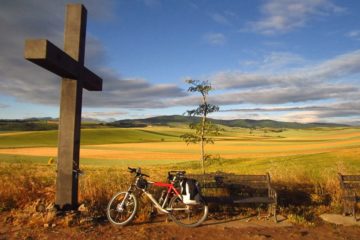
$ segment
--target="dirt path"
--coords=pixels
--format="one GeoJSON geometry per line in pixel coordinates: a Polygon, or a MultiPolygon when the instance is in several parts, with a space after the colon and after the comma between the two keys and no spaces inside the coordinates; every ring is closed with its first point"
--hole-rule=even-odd
{"type": "Polygon", "coordinates": [[[93,239],[142,239],[140,240],[154,239],[158,240],[165,239],[173,240],[198,239],[215,240],[238,239],[245,240],[249,239],[253,240],[272,239],[304,239],[314,239],[323,240],[339,239],[358,240],[360,237],[360,227],[345,227],[324,223],[320,223],[312,227],[307,226],[291,225],[277,227],[272,224],[266,227],[267,221],[263,221],[264,224],[257,225],[249,224],[245,221],[219,222],[207,222],[202,226],[195,228],[184,228],[172,223],[167,223],[163,221],[159,221],[152,223],[143,223],[122,227],[114,227],[107,223],[96,225],[91,225],[72,227],[65,227],[57,226],[53,228],[36,227],[38,228],[21,226],[13,227],[1,224],[0,233],[0,239],[70,239],[74,240],[93,239]]]}

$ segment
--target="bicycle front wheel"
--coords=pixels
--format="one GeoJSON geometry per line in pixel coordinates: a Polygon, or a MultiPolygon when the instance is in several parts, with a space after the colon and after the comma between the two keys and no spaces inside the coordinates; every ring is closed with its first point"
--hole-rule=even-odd
{"type": "Polygon", "coordinates": [[[135,195],[131,193],[125,192],[117,192],[112,198],[109,202],[107,208],[107,217],[110,222],[111,223],[115,225],[122,226],[123,226],[131,222],[134,218],[135,217],[138,204],[137,203],[137,199],[135,195]]]}
{"type": "Polygon", "coordinates": [[[179,196],[174,196],[170,201],[168,211],[169,209],[169,215],[172,220],[179,225],[186,227],[195,227],[200,225],[207,218],[208,212],[208,207],[206,203],[202,201],[197,204],[193,205],[186,205],[179,196]]]}

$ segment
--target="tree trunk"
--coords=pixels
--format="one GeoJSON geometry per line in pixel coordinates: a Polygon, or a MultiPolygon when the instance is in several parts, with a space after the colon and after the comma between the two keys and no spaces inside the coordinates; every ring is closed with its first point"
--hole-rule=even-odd
{"type": "Polygon", "coordinates": [[[205,151],[204,134],[206,120],[207,112],[207,110],[206,95],[203,94],[203,103],[205,107],[204,110],[202,118],[201,133],[201,142],[200,140],[201,148],[201,157],[202,169],[204,175],[205,173],[205,151]]]}

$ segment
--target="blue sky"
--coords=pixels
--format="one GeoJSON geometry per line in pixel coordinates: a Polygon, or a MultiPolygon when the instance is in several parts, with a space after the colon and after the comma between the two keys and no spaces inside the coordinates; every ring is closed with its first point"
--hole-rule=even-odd
{"type": "MultiPolygon", "coordinates": [[[[198,103],[199,97],[186,91],[185,79],[190,78],[210,81],[215,89],[210,95],[209,101],[220,106],[221,111],[211,117],[226,119],[243,118],[306,122],[328,122],[360,124],[360,14],[360,1],[310,0],[245,0],[241,1],[149,0],[97,1],[81,1],[88,10],[86,57],[85,64],[104,79],[102,92],[84,92],[83,116],[102,119],[142,118],[160,115],[181,114],[198,103]]],[[[23,59],[23,47],[25,38],[47,38],[62,49],[64,15],[66,1],[25,0],[21,1],[1,1],[0,16],[0,28],[3,33],[0,38],[0,118],[58,117],[60,81],[58,77],[23,59]]]]}

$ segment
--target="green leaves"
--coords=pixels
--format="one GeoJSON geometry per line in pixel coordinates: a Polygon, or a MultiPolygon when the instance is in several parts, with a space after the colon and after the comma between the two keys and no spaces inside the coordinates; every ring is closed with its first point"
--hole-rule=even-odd
{"type": "Polygon", "coordinates": [[[194,144],[198,143],[202,141],[207,144],[213,144],[215,140],[211,137],[220,135],[221,128],[214,124],[206,120],[204,125],[202,125],[202,122],[198,123],[193,123],[189,124],[189,128],[195,131],[194,133],[187,133],[180,136],[187,144],[188,145],[193,143],[194,144]],[[203,135],[201,134],[202,132],[203,130],[203,135]]]}
{"type": "Polygon", "coordinates": [[[201,140],[202,139],[198,136],[194,134],[190,133],[185,133],[187,134],[184,134],[180,136],[183,140],[184,141],[185,141],[187,145],[191,144],[195,144],[200,142],[201,140]]]}
{"type": "Polygon", "coordinates": [[[205,115],[206,116],[211,113],[219,111],[219,107],[216,105],[205,103],[204,104],[200,104],[197,108],[192,110],[188,110],[186,113],[186,115],[191,116],[201,116],[205,115]]]}
{"type": "Polygon", "coordinates": [[[204,97],[204,95],[208,95],[208,92],[212,90],[211,84],[207,81],[205,81],[195,80],[189,79],[185,81],[185,82],[191,85],[188,89],[189,92],[198,92],[202,94],[204,97]]]}

